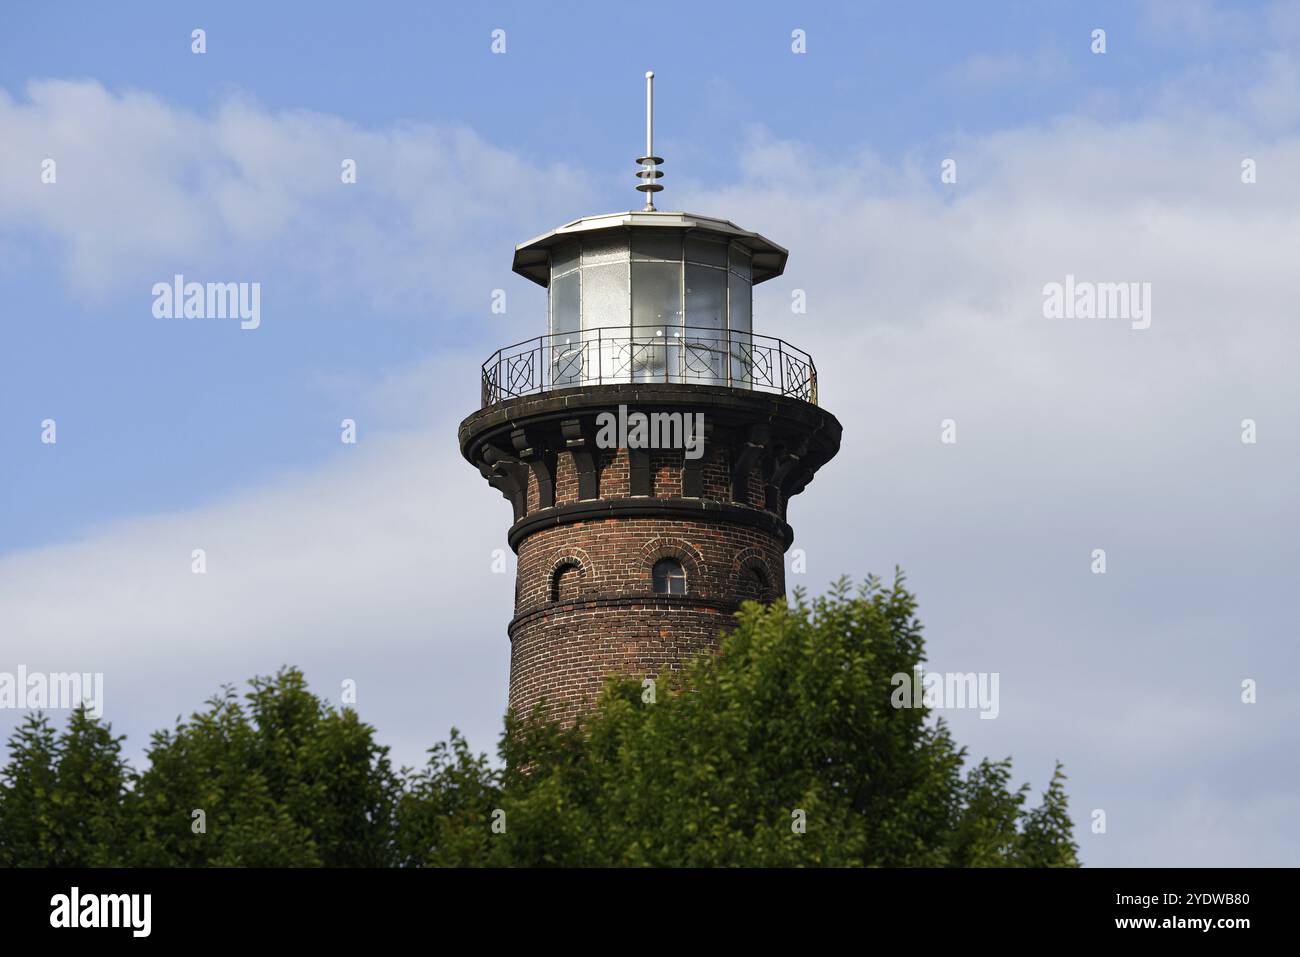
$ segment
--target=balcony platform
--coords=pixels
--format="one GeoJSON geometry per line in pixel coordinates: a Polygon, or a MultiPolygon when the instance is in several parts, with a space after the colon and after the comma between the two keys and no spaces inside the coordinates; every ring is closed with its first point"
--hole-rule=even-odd
{"type": "Polygon", "coordinates": [[[816,368],[810,355],[785,341],[753,333],[687,326],[665,326],[644,328],[613,327],[535,337],[497,351],[482,366],[482,408],[524,396],[604,385],[668,386],[693,385],[775,394],[817,405],[816,368]]]}

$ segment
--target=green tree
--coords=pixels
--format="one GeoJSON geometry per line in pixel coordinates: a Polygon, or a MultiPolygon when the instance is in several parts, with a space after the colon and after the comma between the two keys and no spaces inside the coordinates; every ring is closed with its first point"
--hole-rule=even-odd
{"type": "Polygon", "coordinates": [[[374,742],[374,729],[360,721],[352,709],[335,710],[308,691],[300,671],[285,668],[272,678],[254,678],[242,705],[231,687],[209,700],[207,708],[169,731],[155,733],[135,796],[138,843],[136,863],[153,865],[252,866],[384,866],[393,862],[393,814],[402,783],[388,761],[387,749],[374,742]]]}
{"type": "Polygon", "coordinates": [[[29,715],[9,741],[9,762],[0,773],[0,866],[114,866],[124,862],[129,836],[127,800],[132,774],[121,755],[121,737],[113,737],[110,727],[80,707],[72,711],[66,729],[57,736],[44,714],[29,715]]]}
{"type": "Polygon", "coordinates": [[[1042,803],[1026,814],[1020,842],[1019,857],[1022,865],[1032,867],[1078,867],[1077,853],[1078,849],[1072,838],[1073,825],[1068,813],[1068,801],[1064,786],[1066,776],[1058,761],[1048,788],[1043,794],[1042,803]]]}
{"type": "Polygon", "coordinates": [[[406,787],[397,809],[397,862],[404,866],[473,866],[493,862],[492,814],[500,805],[500,772],[492,767],[485,755],[472,753],[463,737],[453,727],[449,742],[441,742],[431,749],[429,761],[423,770],[406,773],[406,787]]]}
{"type": "MultiPolygon", "coordinates": [[[[894,675],[909,675],[924,656],[915,603],[899,579],[889,589],[873,578],[855,595],[844,581],[810,604],[800,595],[793,606],[745,604],[720,653],[689,663],[673,687],[659,690],[650,704],[637,680],[611,683],[592,712],[571,728],[548,722],[544,710],[509,724],[500,746],[504,764],[498,796],[481,798],[479,806],[497,799],[507,827],[493,837],[481,861],[497,864],[584,866],[1069,866],[1077,863],[1059,767],[1041,807],[1025,811],[1026,788],[1011,790],[1009,761],[984,761],[962,774],[966,753],[955,745],[943,720],[932,721],[925,708],[895,708],[891,702],[894,675]]],[[[481,810],[461,819],[467,833],[482,835],[481,810]]],[[[442,833],[458,826],[454,810],[442,833]]],[[[468,842],[443,838],[444,847],[468,842]]]]}
{"type": "Polygon", "coordinates": [[[915,603],[899,577],[890,588],[872,578],[853,594],[846,580],[810,603],[799,593],[793,605],[744,603],[720,651],[689,662],[651,697],[636,678],[610,681],[592,711],[572,725],[549,720],[543,707],[522,718],[508,714],[496,764],[471,750],[458,731],[432,749],[423,769],[394,771],[369,725],[313,695],[296,669],[253,680],[242,699],[227,687],[191,718],[153,736],[145,772],[131,773],[108,726],[77,710],[60,736],[43,716],[31,716],[11,737],[9,762],[0,774],[0,865],[307,866],[1078,866],[1060,764],[1038,806],[1026,809],[1029,787],[1012,788],[1009,758],[970,766],[945,725],[922,707],[895,707],[895,675],[910,676],[925,656],[915,603]]]}

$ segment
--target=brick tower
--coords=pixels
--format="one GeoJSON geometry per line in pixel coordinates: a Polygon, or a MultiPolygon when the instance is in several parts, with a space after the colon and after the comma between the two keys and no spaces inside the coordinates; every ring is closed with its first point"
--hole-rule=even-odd
{"type": "Polygon", "coordinates": [[[549,333],[497,351],[482,367],[482,407],[458,427],[461,452],[514,508],[507,540],[518,555],[515,613],[507,631],[512,642],[509,705],[524,712],[544,698],[555,715],[587,706],[610,674],[655,677],[676,669],[686,659],[714,646],[742,600],[784,597],[784,555],[794,537],[786,518],[788,502],[838,450],[842,426],[817,404],[816,372],[810,356],[782,341],[752,332],[752,286],[783,273],[788,251],[723,219],[657,210],[652,202],[662,174],[652,148],[652,74],[647,74],[647,147],[638,176],[647,201],[641,211],[582,217],[515,248],[513,271],[549,289],[549,333]]]}

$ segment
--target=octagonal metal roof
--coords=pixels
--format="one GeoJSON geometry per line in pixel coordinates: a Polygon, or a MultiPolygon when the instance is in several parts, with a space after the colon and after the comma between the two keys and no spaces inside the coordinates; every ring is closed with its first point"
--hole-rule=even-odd
{"type": "Polygon", "coordinates": [[[789,251],[757,233],[743,229],[730,221],[696,214],[655,210],[651,211],[631,211],[584,217],[572,221],[533,239],[516,246],[513,263],[515,272],[543,286],[549,285],[549,254],[553,247],[573,238],[606,231],[621,230],[635,231],[644,228],[677,229],[714,235],[737,241],[747,247],[752,255],[752,281],[756,284],[783,274],[789,251]]]}

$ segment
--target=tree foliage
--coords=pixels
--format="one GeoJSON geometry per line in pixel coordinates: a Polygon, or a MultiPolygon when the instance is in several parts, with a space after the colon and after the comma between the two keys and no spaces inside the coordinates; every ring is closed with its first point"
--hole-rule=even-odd
{"type": "Polygon", "coordinates": [[[419,769],[394,770],[369,725],[313,695],[296,669],[253,680],[242,700],[228,687],[191,718],[153,736],[143,773],[130,770],[108,726],[79,710],[58,735],[43,716],[32,716],[11,738],[9,762],[0,774],[0,865],[329,866],[1078,866],[1060,765],[1037,807],[1027,808],[1028,785],[1012,789],[1010,761],[983,760],[970,768],[946,725],[922,708],[893,707],[892,676],[910,673],[925,657],[914,601],[899,579],[890,588],[871,578],[856,593],[842,580],[824,597],[766,606],[746,602],[719,654],[699,657],[657,689],[634,679],[612,680],[591,712],[573,725],[550,720],[544,708],[524,717],[508,715],[496,762],[473,752],[455,729],[419,769]]]}

